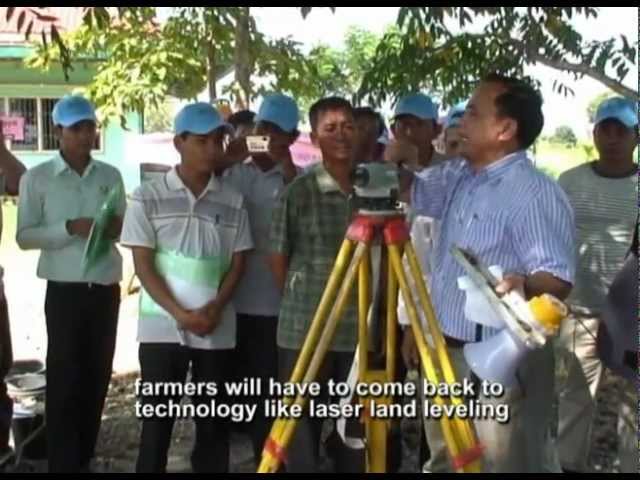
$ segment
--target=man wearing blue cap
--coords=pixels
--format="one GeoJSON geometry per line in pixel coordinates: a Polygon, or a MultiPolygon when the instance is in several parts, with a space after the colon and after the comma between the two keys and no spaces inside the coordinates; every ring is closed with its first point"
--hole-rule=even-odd
{"type": "Polygon", "coordinates": [[[401,98],[398,102],[395,109],[392,126],[392,131],[396,140],[388,145],[384,156],[388,160],[407,154],[407,150],[416,152],[410,157],[416,157],[416,164],[407,166],[417,171],[436,164],[445,159],[434,149],[433,142],[438,136],[441,128],[437,121],[438,117],[438,109],[430,97],[421,93],[412,93],[401,98]]]}
{"type": "Polygon", "coordinates": [[[460,156],[461,147],[460,130],[459,130],[461,119],[463,117],[467,101],[461,102],[452,107],[447,116],[444,128],[444,156],[448,158],[454,158],[460,156]]]}
{"type": "Polygon", "coordinates": [[[596,148],[599,154],[599,159],[571,169],[560,176],[559,183],[568,195],[576,215],[578,263],[575,287],[569,298],[573,313],[563,324],[558,344],[566,351],[568,378],[559,393],[559,417],[558,444],[561,464],[564,470],[586,472],[591,468],[588,461],[596,409],[595,399],[602,372],[602,365],[596,351],[596,336],[606,302],[607,291],[618,271],[622,268],[628,248],[632,240],[637,213],[637,167],[633,155],[639,139],[636,104],[629,100],[618,97],[603,101],[597,109],[593,134],[596,148]]]}
{"type": "Polygon", "coordinates": [[[237,163],[226,170],[223,181],[232,186],[244,196],[249,216],[252,237],[256,248],[247,256],[245,273],[239,283],[234,296],[234,304],[237,312],[238,340],[233,362],[235,379],[240,381],[245,377],[259,378],[262,382],[264,397],[251,396],[245,400],[250,404],[260,405],[257,416],[247,427],[251,436],[256,463],[260,461],[265,440],[273,420],[265,418],[263,406],[267,394],[266,387],[270,378],[276,379],[278,369],[276,336],[281,293],[268,266],[269,234],[272,212],[278,196],[297,173],[289,149],[299,135],[298,127],[299,115],[297,104],[291,97],[281,94],[273,94],[265,97],[255,118],[255,125],[252,135],[269,137],[268,151],[263,153],[247,153],[243,163],[237,163]]]}
{"type": "Polygon", "coordinates": [[[227,472],[229,467],[229,442],[228,421],[210,410],[214,403],[227,403],[224,384],[227,380],[230,356],[236,344],[236,319],[231,297],[243,271],[245,252],[253,247],[244,201],[241,195],[215,177],[214,172],[223,155],[223,141],[231,130],[214,107],[204,102],[186,105],[176,116],[174,145],[181,157],[181,163],[165,174],[163,178],[143,184],[134,192],[124,220],[122,244],[132,249],[136,273],[142,285],[138,327],[139,355],[141,370],[142,433],[136,472],[165,472],[175,414],[183,393],[191,396],[193,405],[199,408],[196,417],[196,438],[191,460],[193,472],[227,472]],[[190,366],[195,387],[206,385],[206,390],[181,389],[168,391],[162,388],[165,384],[184,385],[190,366]]]}
{"type": "Polygon", "coordinates": [[[85,270],[81,264],[95,216],[113,187],[125,189],[118,169],[92,158],[91,152],[96,140],[96,117],[92,104],[81,96],[66,96],[55,104],[52,119],[60,145],[60,151],[54,158],[31,169],[23,177],[20,184],[16,241],[21,248],[42,250],[38,265],[38,277],[48,280],[45,305],[48,339],[46,366],[47,396],[46,408],[49,472],[75,472],[88,467],[94,453],[102,412],[110,378],[115,345],[122,273],[122,260],[115,246],[125,208],[125,198],[121,198],[115,216],[108,227],[107,234],[114,242],[107,255],[98,260],[92,269],[85,270]]]}

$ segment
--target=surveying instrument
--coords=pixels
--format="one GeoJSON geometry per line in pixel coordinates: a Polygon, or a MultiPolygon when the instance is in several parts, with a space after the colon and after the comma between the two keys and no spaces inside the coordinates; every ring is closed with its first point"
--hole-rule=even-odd
{"type": "MultiPolygon", "coordinates": [[[[315,381],[356,281],[358,285],[358,347],[356,351],[357,383],[384,384],[395,382],[397,343],[397,308],[398,290],[402,292],[419,354],[421,367],[427,380],[435,385],[458,383],[439,327],[423,277],[419,261],[411,242],[404,212],[397,201],[399,188],[397,167],[383,163],[358,165],[353,175],[356,207],[356,214],[348,228],[290,379],[291,383],[308,384],[315,381]],[[376,301],[381,289],[376,287],[372,295],[372,249],[380,245],[387,262],[380,261],[378,282],[386,284],[386,317],[384,349],[384,368],[371,368],[369,361],[369,323],[378,308],[376,301]],[[427,321],[427,331],[425,335],[418,313],[418,307],[423,311],[427,321]],[[408,272],[403,262],[403,253],[408,261],[408,272]],[[415,292],[410,286],[410,278],[415,286],[415,292]]],[[[462,473],[481,472],[481,452],[471,420],[464,418],[448,418],[444,415],[439,419],[454,471],[462,473]]],[[[381,473],[387,470],[387,442],[392,422],[391,418],[374,418],[370,411],[376,405],[392,405],[391,395],[373,398],[360,397],[359,401],[363,407],[365,462],[367,472],[381,473]]],[[[266,441],[258,473],[275,473],[286,460],[286,453],[296,428],[297,418],[277,418],[266,441]]],[[[437,395],[431,400],[440,407],[464,404],[464,398],[452,396],[442,397],[437,395]]],[[[287,406],[298,405],[303,410],[308,399],[299,393],[295,398],[287,397],[283,400],[287,406]]]]}

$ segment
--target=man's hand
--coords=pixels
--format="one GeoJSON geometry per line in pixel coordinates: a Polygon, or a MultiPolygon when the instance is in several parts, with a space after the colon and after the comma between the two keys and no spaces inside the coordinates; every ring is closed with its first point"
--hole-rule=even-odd
{"type": "Polygon", "coordinates": [[[418,151],[416,146],[409,142],[400,140],[394,140],[387,145],[384,152],[384,160],[388,162],[405,165],[404,166],[411,170],[419,170],[418,151]]]}
{"type": "Polygon", "coordinates": [[[89,235],[94,222],[93,218],[79,218],[72,220],[67,220],[66,225],[67,232],[71,235],[78,236],[84,238],[88,238],[89,235]]]}
{"type": "Polygon", "coordinates": [[[122,228],[123,223],[123,219],[118,216],[114,216],[110,221],[107,227],[106,232],[110,239],[116,239],[120,236],[122,228]]]}
{"type": "Polygon", "coordinates": [[[409,326],[404,332],[403,340],[401,348],[401,352],[407,369],[412,369],[418,367],[420,362],[419,355],[416,343],[414,338],[413,333],[409,326]]]}
{"type": "Polygon", "coordinates": [[[531,298],[545,294],[549,294],[562,301],[566,299],[571,291],[572,284],[558,278],[547,272],[540,271],[528,276],[517,274],[511,274],[505,275],[503,280],[496,286],[496,292],[500,295],[515,290],[521,293],[526,300],[530,300],[531,298]]]}
{"type": "Polygon", "coordinates": [[[206,313],[204,308],[199,310],[183,311],[176,316],[176,319],[179,325],[183,329],[189,331],[199,336],[205,336],[213,331],[212,330],[211,322],[209,317],[206,313]]]}
{"type": "Polygon", "coordinates": [[[223,318],[223,306],[216,301],[214,301],[204,307],[204,312],[209,320],[212,332],[218,327],[221,322],[223,318]]]}
{"type": "Polygon", "coordinates": [[[226,161],[230,164],[234,164],[242,161],[246,159],[250,154],[245,137],[239,137],[231,140],[226,149],[225,154],[226,161]]]}
{"type": "Polygon", "coordinates": [[[524,298],[525,293],[524,286],[525,288],[526,277],[522,275],[514,274],[509,274],[504,276],[503,280],[496,286],[496,292],[500,295],[505,294],[513,290],[515,290],[521,294],[524,298]]]}

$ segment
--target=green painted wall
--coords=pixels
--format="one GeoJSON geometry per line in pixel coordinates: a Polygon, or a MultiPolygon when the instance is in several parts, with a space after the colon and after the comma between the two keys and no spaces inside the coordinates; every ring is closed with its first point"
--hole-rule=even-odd
{"type": "MultiPolygon", "coordinates": [[[[70,74],[69,82],[65,81],[61,68],[54,68],[49,71],[44,72],[28,68],[23,64],[22,59],[30,52],[27,47],[14,46],[10,47],[0,46],[0,97],[16,97],[27,98],[44,97],[53,98],[63,96],[89,83],[95,72],[89,63],[74,65],[74,69],[70,74]]],[[[124,160],[125,139],[128,134],[142,133],[142,116],[136,113],[130,113],[127,117],[128,132],[121,128],[117,118],[109,122],[103,134],[102,150],[94,153],[95,158],[113,165],[121,170],[128,192],[137,186],[139,173],[136,166],[127,164],[124,160]]],[[[28,167],[32,167],[50,158],[56,152],[15,152],[19,159],[28,167]]]]}

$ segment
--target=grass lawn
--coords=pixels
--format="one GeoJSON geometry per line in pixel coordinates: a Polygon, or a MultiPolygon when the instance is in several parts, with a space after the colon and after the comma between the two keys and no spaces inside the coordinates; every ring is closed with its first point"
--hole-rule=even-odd
{"type": "Polygon", "coordinates": [[[575,147],[569,147],[558,144],[546,142],[539,142],[536,147],[536,151],[534,155],[536,162],[536,166],[556,180],[561,173],[581,164],[594,159],[598,154],[594,151],[589,155],[584,147],[580,143],[575,147]]]}

